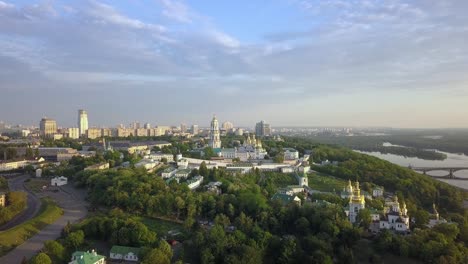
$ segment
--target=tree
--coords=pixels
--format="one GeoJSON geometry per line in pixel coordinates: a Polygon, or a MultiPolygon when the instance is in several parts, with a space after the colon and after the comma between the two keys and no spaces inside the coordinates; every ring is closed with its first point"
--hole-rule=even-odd
{"type": "Polygon", "coordinates": [[[283,163],[284,161],[284,153],[281,151],[279,152],[275,155],[273,159],[275,163],[283,163]]]}
{"type": "Polygon", "coordinates": [[[185,208],[185,201],[179,196],[178,195],[175,199],[175,203],[177,210],[177,219],[178,219],[180,215],[180,211],[185,208]]]}
{"type": "Polygon", "coordinates": [[[166,255],[167,254],[160,249],[156,248],[154,249],[152,249],[144,258],[142,262],[142,264],[170,264],[170,258],[166,255]]]}
{"type": "Polygon", "coordinates": [[[423,209],[419,209],[414,212],[412,216],[415,221],[413,227],[418,228],[425,228],[429,221],[430,216],[428,212],[427,211],[423,209]]]}
{"type": "Polygon", "coordinates": [[[200,175],[205,177],[208,176],[209,172],[205,162],[204,160],[200,165],[199,170],[200,175]]]}
{"type": "Polygon", "coordinates": [[[226,215],[222,214],[218,214],[215,218],[215,224],[218,224],[224,227],[225,228],[229,226],[230,224],[230,220],[226,215]]]}
{"type": "Polygon", "coordinates": [[[48,255],[44,253],[40,253],[34,257],[30,260],[30,264],[52,264],[52,261],[48,255]]]}
{"type": "Polygon", "coordinates": [[[75,250],[81,245],[84,243],[84,233],[82,230],[78,230],[80,231],[77,231],[70,233],[66,239],[66,242],[68,246],[75,249],[75,250]]]}
{"type": "Polygon", "coordinates": [[[8,159],[13,159],[17,157],[17,149],[15,148],[10,147],[6,149],[7,160],[8,159]]]}
{"type": "Polygon", "coordinates": [[[359,226],[366,228],[368,228],[372,220],[370,211],[366,208],[364,209],[359,210],[357,217],[357,223],[359,223],[359,226]]]}
{"type": "Polygon", "coordinates": [[[65,248],[59,243],[55,241],[46,241],[44,244],[45,249],[45,253],[47,253],[53,260],[54,258],[54,262],[61,263],[65,258],[65,248]]]}
{"type": "Polygon", "coordinates": [[[29,147],[27,148],[26,149],[25,157],[29,159],[32,159],[34,156],[33,150],[29,147]]]}

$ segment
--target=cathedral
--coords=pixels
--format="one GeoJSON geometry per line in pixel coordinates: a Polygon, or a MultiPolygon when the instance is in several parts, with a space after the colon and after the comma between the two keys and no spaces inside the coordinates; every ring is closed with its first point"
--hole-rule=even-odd
{"type": "Polygon", "coordinates": [[[349,199],[349,207],[346,211],[347,214],[351,223],[355,223],[356,221],[357,216],[360,210],[365,208],[365,197],[361,193],[359,185],[359,181],[358,183],[357,181],[354,188],[352,185],[350,180],[346,188],[346,192],[350,194],[349,199]]]}
{"type": "Polygon", "coordinates": [[[264,159],[268,154],[262,146],[260,139],[256,139],[254,134],[253,136],[248,135],[246,139],[240,147],[236,148],[230,148],[222,149],[219,153],[220,157],[228,158],[232,159],[237,158],[241,161],[246,161],[258,159],[264,159]]]}
{"type": "Polygon", "coordinates": [[[216,116],[214,116],[211,122],[211,126],[209,140],[209,146],[214,149],[218,149],[221,148],[221,142],[220,137],[219,124],[217,118],[216,120],[216,116]]]}

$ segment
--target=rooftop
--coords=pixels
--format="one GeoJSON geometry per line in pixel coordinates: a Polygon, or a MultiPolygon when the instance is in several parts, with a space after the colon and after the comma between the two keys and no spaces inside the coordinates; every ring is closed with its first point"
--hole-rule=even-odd
{"type": "Polygon", "coordinates": [[[95,252],[89,252],[77,251],[73,253],[72,258],[75,259],[76,263],[81,264],[93,264],[98,261],[106,257],[99,255],[95,252]]]}

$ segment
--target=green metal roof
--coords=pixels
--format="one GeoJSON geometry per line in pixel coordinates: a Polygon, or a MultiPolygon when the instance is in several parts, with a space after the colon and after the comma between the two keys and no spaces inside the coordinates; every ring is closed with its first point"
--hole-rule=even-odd
{"type": "Polygon", "coordinates": [[[120,246],[115,245],[111,248],[110,253],[117,254],[126,255],[129,253],[133,253],[134,255],[138,255],[141,249],[139,248],[132,247],[120,246]]]}
{"type": "Polygon", "coordinates": [[[105,257],[96,253],[90,252],[77,251],[72,254],[72,259],[73,259],[79,264],[93,264],[99,261],[100,260],[105,258],[105,257]]]}

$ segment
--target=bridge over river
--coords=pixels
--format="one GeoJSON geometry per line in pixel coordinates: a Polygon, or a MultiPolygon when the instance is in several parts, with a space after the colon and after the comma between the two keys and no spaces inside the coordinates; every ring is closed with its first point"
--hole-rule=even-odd
{"type": "Polygon", "coordinates": [[[468,172],[468,167],[417,167],[409,166],[409,168],[413,170],[418,172],[422,172],[423,174],[428,175],[435,178],[452,179],[464,180],[468,180],[468,178],[464,178],[455,176],[454,172],[463,170],[467,170],[468,172]],[[428,174],[426,173],[431,171],[447,171],[448,173],[447,175],[443,176],[436,176],[428,174]]]}

